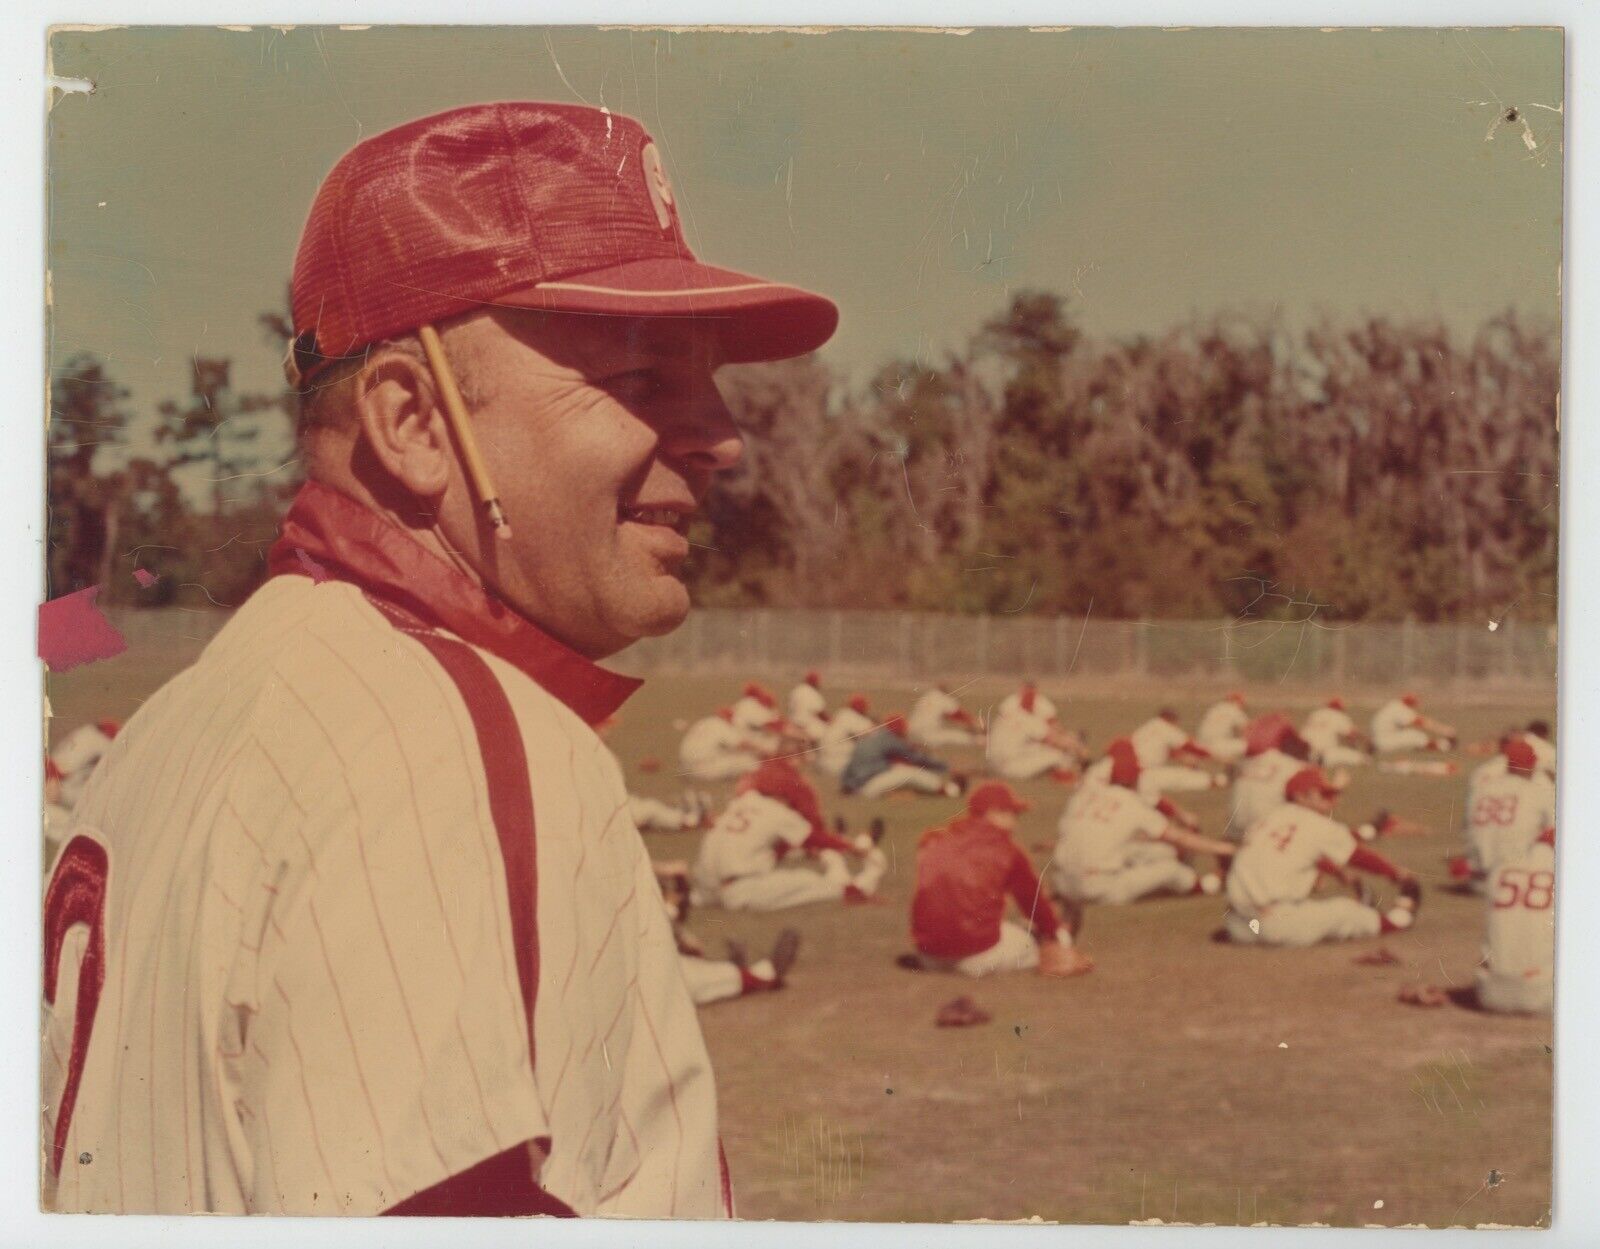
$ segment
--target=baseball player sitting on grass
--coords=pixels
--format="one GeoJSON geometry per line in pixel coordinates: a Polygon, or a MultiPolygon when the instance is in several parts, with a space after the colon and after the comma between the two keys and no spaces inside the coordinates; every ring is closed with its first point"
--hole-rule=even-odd
{"type": "Polygon", "coordinates": [[[1341,768],[1357,766],[1369,762],[1369,757],[1365,749],[1366,739],[1360,734],[1341,697],[1335,696],[1308,714],[1300,734],[1310,747],[1312,759],[1324,768],[1341,768]]]}
{"type": "Polygon", "coordinates": [[[1498,756],[1472,772],[1464,809],[1465,854],[1449,861],[1453,877],[1469,882],[1476,891],[1484,891],[1489,871],[1500,862],[1521,859],[1545,832],[1554,832],[1556,793],[1553,781],[1540,768],[1535,750],[1523,736],[1512,735],[1505,738],[1498,756]]]}
{"type": "Polygon", "coordinates": [[[810,784],[787,760],[769,760],[736,785],[736,795],[703,836],[691,873],[695,905],[766,911],[819,902],[860,902],[873,895],[886,869],[888,861],[876,844],[882,825],[850,842],[824,828],[818,797],[810,784]],[[784,862],[793,849],[815,859],[818,869],[784,862]],[[851,875],[845,855],[860,855],[864,861],[858,873],[851,875]]]}
{"type": "Polygon", "coordinates": [[[1414,693],[1407,693],[1384,704],[1373,716],[1371,724],[1373,748],[1379,753],[1392,753],[1419,750],[1439,751],[1453,748],[1456,737],[1456,729],[1420,713],[1420,697],[1414,693]]]}
{"type": "Polygon", "coordinates": [[[1251,827],[1231,862],[1225,887],[1230,905],[1224,924],[1229,941],[1300,947],[1324,941],[1372,936],[1408,929],[1414,922],[1422,891],[1415,875],[1360,843],[1376,834],[1370,824],[1357,831],[1331,818],[1340,790],[1318,767],[1303,767],[1285,784],[1285,802],[1251,827]],[[1402,894],[1386,912],[1352,896],[1312,897],[1320,874],[1327,874],[1348,885],[1355,884],[1352,871],[1372,873],[1396,881],[1402,894]]]}
{"type": "Polygon", "coordinates": [[[84,724],[67,734],[48,754],[45,761],[44,822],[47,851],[52,855],[72,825],[72,813],[96,767],[110,749],[120,727],[118,721],[106,719],[92,724],[84,724]]]}
{"type": "Polygon", "coordinates": [[[1022,683],[1018,690],[1006,696],[995,709],[993,715],[997,717],[1021,709],[1039,717],[1052,725],[1059,725],[1059,713],[1056,704],[1047,696],[1040,693],[1036,682],[1030,680],[1022,683]]]}
{"type": "Polygon", "coordinates": [[[685,981],[692,1000],[699,1006],[782,988],[797,956],[800,942],[799,932],[789,927],[780,932],[769,955],[751,964],[743,947],[728,940],[728,959],[716,961],[707,956],[703,944],[687,929],[691,889],[687,864],[675,861],[659,861],[654,865],[676,941],[685,981]]]}
{"type": "Polygon", "coordinates": [[[829,718],[826,708],[826,701],[821,691],[821,674],[814,669],[807,672],[802,681],[790,690],[787,701],[787,720],[812,746],[820,742],[828,724],[829,718]]]}
{"type": "Polygon", "coordinates": [[[709,1058],[619,764],[594,731],[639,685],[599,662],[686,619],[686,529],[743,445],[713,376],[723,364],[806,355],[830,337],[838,312],[826,299],[700,263],[686,243],[659,150],[636,120],[606,110],[566,104],[499,102],[448,110],[366,138],[341,158],[316,195],[294,263],[289,381],[301,404],[299,459],[308,475],[267,558],[269,575],[187,670],[142,704],[86,787],[45,897],[43,1139],[46,1206],[68,1212],[728,1217],[733,1209],[709,1058]]]}
{"type": "Polygon", "coordinates": [[[1242,757],[1245,750],[1244,732],[1249,722],[1244,694],[1233,692],[1214,704],[1202,715],[1196,735],[1197,742],[1215,759],[1223,763],[1231,763],[1242,757]]]}
{"type": "Polygon", "coordinates": [[[869,702],[864,694],[856,693],[850,696],[845,705],[835,712],[827,725],[817,751],[817,759],[822,770],[832,776],[839,777],[850,762],[857,740],[877,727],[876,722],[871,718],[869,702]]]}
{"type": "Polygon", "coordinates": [[[880,727],[856,739],[850,760],[840,777],[842,793],[875,799],[903,790],[950,797],[957,796],[964,788],[964,778],[952,773],[945,762],[916,748],[907,738],[906,718],[897,714],[892,716],[880,727]]]}
{"type": "Polygon", "coordinates": [[[1082,740],[1061,727],[1054,717],[1053,707],[1029,685],[1024,687],[1020,695],[1003,701],[991,721],[986,741],[986,759],[990,771],[1009,780],[1026,780],[1046,775],[1060,783],[1071,783],[1077,779],[1077,768],[1082,756],[1082,740]]]}
{"type": "Polygon", "coordinates": [[[1113,741],[1108,755],[1112,764],[1108,784],[1088,784],[1069,800],[1058,825],[1058,836],[1050,871],[1052,883],[1058,894],[1074,903],[1126,904],[1158,892],[1216,894],[1221,891],[1221,877],[1214,871],[1202,875],[1179,857],[1180,852],[1209,853],[1224,861],[1234,853],[1234,845],[1199,835],[1176,816],[1176,810],[1163,798],[1165,811],[1143,799],[1138,791],[1142,768],[1128,739],[1113,741]]]}
{"type": "Polygon", "coordinates": [[[975,717],[964,709],[945,684],[941,683],[921,694],[913,704],[909,717],[909,737],[916,744],[932,749],[982,745],[984,732],[975,717]]]}
{"type": "Polygon", "coordinates": [[[1188,735],[1179,725],[1176,711],[1166,707],[1128,735],[1142,768],[1152,774],[1152,783],[1164,792],[1208,790],[1225,786],[1228,778],[1221,773],[1211,773],[1173,761],[1203,760],[1211,758],[1209,751],[1188,735]]]}
{"type": "Polygon", "coordinates": [[[1243,839],[1251,826],[1285,801],[1285,786],[1290,778],[1306,766],[1310,752],[1309,744],[1300,736],[1286,716],[1274,713],[1254,721],[1247,736],[1247,757],[1238,769],[1233,786],[1232,807],[1226,833],[1230,838],[1243,839]]]}
{"type": "Polygon", "coordinates": [[[746,683],[740,698],[732,706],[732,723],[742,731],[761,755],[776,753],[779,737],[790,730],[778,711],[776,697],[764,686],[757,682],[746,683]]]}
{"type": "Polygon", "coordinates": [[[1489,1012],[1550,1013],[1553,1003],[1555,856],[1553,828],[1547,828],[1530,847],[1498,863],[1489,873],[1487,893],[1489,906],[1484,959],[1476,974],[1476,993],[1478,1005],[1489,1012]]]}
{"type": "Polygon", "coordinates": [[[921,839],[917,853],[915,889],[911,905],[911,933],[916,950],[897,959],[900,966],[913,970],[951,970],[975,977],[1000,972],[1034,969],[1047,976],[1064,977],[1089,972],[1094,963],[1072,945],[1072,935],[1057,915],[1028,858],[1012,836],[1019,815],[1030,806],[1001,781],[978,785],[969,798],[965,813],[947,825],[930,829],[921,839]],[[1013,900],[1023,920],[1019,924],[1005,919],[1007,897],[1013,900]]]}
{"type": "Polygon", "coordinates": [[[680,743],[679,758],[681,774],[695,780],[710,782],[734,779],[754,770],[768,752],[746,731],[735,724],[733,707],[726,707],[689,725],[680,743]]]}

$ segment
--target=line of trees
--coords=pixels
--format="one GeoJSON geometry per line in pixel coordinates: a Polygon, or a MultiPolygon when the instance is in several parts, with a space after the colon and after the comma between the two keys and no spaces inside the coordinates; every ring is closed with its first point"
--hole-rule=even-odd
{"type": "MultiPolygon", "coordinates": [[[[726,371],[723,390],[748,439],[745,464],[715,493],[693,532],[695,597],[703,604],[907,608],[965,612],[1094,613],[1101,616],[1445,619],[1554,618],[1557,573],[1559,336],[1507,312],[1464,341],[1439,328],[1374,318],[1290,334],[1274,323],[1219,317],[1154,335],[1107,341],[1083,333],[1058,295],[1023,292],[939,365],[898,362],[853,388],[817,357],[726,371]]],[[[190,396],[137,415],[99,360],[74,358],[54,378],[50,434],[51,594],[100,582],[114,601],[237,604],[260,580],[276,520],[299,481],[296,465],[281,460],[294,404],[287,394],[234,394],[227,360],[196,360],[190,396]],[[141,566],[162,576],[143,590],[130,574],[141,566]]],[[[281,344],[284,319],[266,315],[262,327],[281,344]]]]}

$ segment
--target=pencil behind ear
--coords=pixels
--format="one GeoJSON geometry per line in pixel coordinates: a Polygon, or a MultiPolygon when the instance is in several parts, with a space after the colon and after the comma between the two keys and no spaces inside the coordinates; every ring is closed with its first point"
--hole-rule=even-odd
{"type": "Polygon", "coordinates": [[[437,332],[431,324],[419,326],[418,333],[433,373],[446,416],[460,451],[471,486],[499,540],[510,540],[512,534],[486,466],[479,451],[469,415],[437,332]]]}

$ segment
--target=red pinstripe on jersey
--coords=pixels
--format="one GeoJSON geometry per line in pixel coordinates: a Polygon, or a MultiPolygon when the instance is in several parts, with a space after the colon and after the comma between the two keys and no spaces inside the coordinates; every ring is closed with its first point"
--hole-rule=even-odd
{"type": "Polygon", "coordinates": [[[91,837],[80,835],[73,838],[62,853],[50,883],[44,904],[44,994],[46,1002],[53,1005],[57,995],[59,966],[65,937],[70,928],[82,923],[89,927],[89,945],[79,964],[79,982],[67,1078],[60,1098],[53,1140],[52,1170],[59,1174],[65,1145],[104,978],[104,907],[109,864],[105,848],[91,837]]]}

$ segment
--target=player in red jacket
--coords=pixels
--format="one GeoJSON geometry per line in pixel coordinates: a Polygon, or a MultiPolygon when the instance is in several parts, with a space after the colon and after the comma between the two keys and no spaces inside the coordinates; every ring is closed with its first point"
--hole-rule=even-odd
{"type": "Polygon", "coordinates": [[[1019,815],[1030,806],[1001,781],[980,785],[969,798],[966,813],[949,824],[928,830],[919,844],[910,922],[916,951],[898,961],[907,968],[953,970],[975,977],[1001,971],[1036,969],[1040,974],[1062,977],[1089,972],[1094,963],[1072,946],[1072,936],[1051,904],[1029,859],[1011,836],[1019,815]],[[1007,895],[1015,901],[1024,922],[1018,923],[1005,920],[1007,895]]]}

